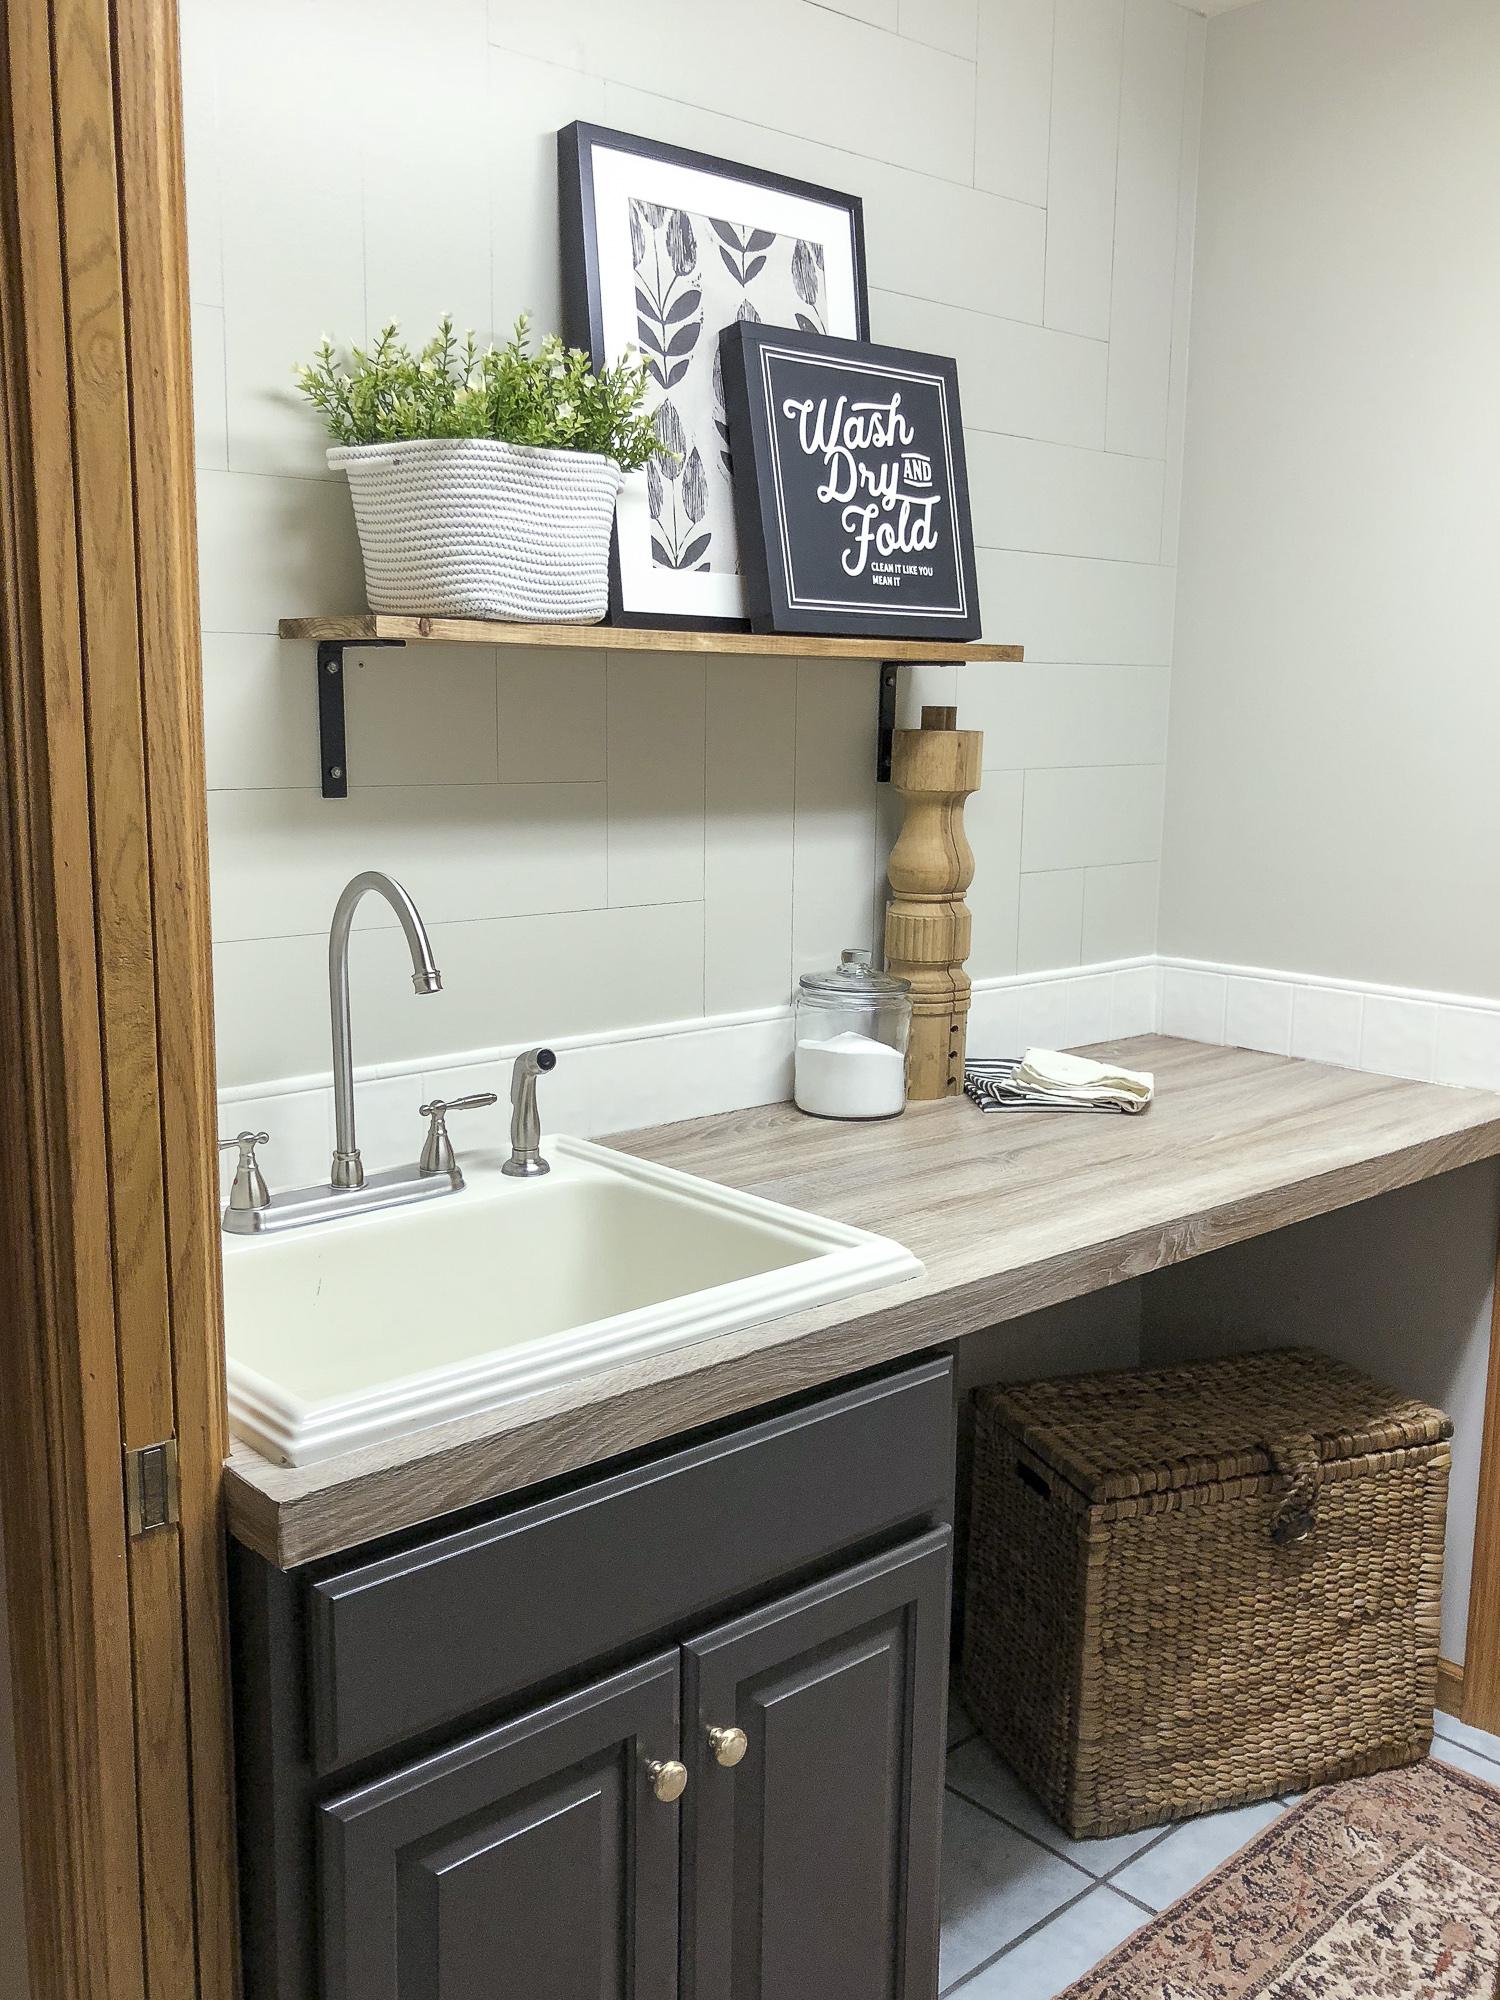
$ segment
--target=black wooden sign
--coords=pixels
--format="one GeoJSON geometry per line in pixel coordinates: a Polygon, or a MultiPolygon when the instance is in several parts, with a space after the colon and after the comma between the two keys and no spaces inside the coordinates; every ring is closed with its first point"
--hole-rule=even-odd
{"type": "Polygon", "coordinates": [[[722,373],[733,463],[737,529],[752,627],[756,631],[972,640],[981,634],[955,362],[950,359],[739,321],[721,334],[722,373]]]}

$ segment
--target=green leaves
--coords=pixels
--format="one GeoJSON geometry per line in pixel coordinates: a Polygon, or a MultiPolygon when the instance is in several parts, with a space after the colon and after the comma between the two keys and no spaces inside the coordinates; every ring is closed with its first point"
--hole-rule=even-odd
{"type": "Polygon", "coordinates": [[[527,315],[522,314],[507,345],[479,351],[472,331],[460,342],[447,315],[431,340],[415,355],[401,340],[395,321],[382,329],[369,351],[353,348],[343,362],[326,338],[298,376],[300,389],[324,416],[331,438],[346,445],[422,438],[478,438],[590,452],[612,458],[629,472],[646,463],[662,442],[643,407],[646,385],[645,365],[624,360],[595,375],[586,354],[550,335],[530,353],[527,315]]]}

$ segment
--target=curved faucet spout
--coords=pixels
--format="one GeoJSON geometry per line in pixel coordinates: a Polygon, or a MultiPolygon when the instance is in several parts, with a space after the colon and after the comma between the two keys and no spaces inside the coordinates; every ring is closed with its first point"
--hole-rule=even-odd
{"type": "Polygon", "coordinates": [[[330,930],[329,967],[336,1136],[330,1181],[336,1188],[357,1188],[363,1185],[364,1175],[355,1136],[352,1042],[349,989],[349,941],[355,909],[368,892],[378,893],[389,903],[400,921],[411,953],[413,987],[418,994],[433,994],[441,991],[441,980],[422,918],[406,889],[381,871],[365,871],[351,880],[338,899],[330,930]]]}

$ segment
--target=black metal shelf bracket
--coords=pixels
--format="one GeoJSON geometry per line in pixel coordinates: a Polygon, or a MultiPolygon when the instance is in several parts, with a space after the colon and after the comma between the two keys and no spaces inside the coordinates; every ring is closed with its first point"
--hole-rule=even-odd
{"type": "Polygon", "coordinates": [[[890,783],[896,710],[898,663],[885,661],[881,666],[879,680],[877,739],[877,783],[890,783]]]}
{"type": "Polygon", "coordinates": [[[357,641],[323,640],[318,642],[316,663],[322,797],[326,799],[345,799],[348,794],[344,662],[345,645],[353,645],[357,652],[380,647],[401,647],[406,643],[399,639],[362,639],[357,641]]]}

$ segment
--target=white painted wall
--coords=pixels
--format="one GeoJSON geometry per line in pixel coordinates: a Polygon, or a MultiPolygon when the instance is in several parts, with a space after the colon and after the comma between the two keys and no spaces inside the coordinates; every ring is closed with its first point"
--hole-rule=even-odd
{"type": "Polygon", "coordinates": [[[1500,499],[1500,263],[1484,249],[1500,236],[1500,11],[1488,0],[1263,0],[1209,28],[1161,919],[1161,949],[1172,956],[1500,999],[1500,793],[1493,780],[1500,725],[1500,635],[1494,608],[1500,499]]]}
{"type": "MultiPolygon", "coordinates": [[[[1208,35],[1160,928],[1164,1029],[1439,1081],[1500,1085],[1500,929],[1500,799],[1493,776],[1500,710],[1494,579],[1500,512],[1500,266],[1483,252],[1500,230],[1500,12],[1487,0],[1263,0],[1211,24],[1208,35]]],[[[1346,1355],[1449,1408],[1459,1423],[1443,1630],[1446,1656],[1462,1659],[1499,1186],[1490,1170],[1475,1171],[1150,1281],[1146,1315],[1173,1301],[1172,1352],[1199,1351],[1216,1324],[1241,1343],[1291,1334],[1346,1355]]]]}
{"type": "Polygon", "coordinates": [[[1495,1218],[1500,1209],[1500,1162],[1481,1163],[1146,1277],[1141,1310],[1141,1358],[1149,1366],[1286,1344],[1303,1344],[1330,1353],[1448,1412],[1455,1420],[1442,1623],[1442,1656],[1459,1664],[1464,1660],[1495,1261],[1495,1218]]]}
{"type": "MultiPolygon", "coordinates": [[[[969,813],[976,854],[974,971],[979,977],[1149,952],[1154,947],[1184,385],[1182,365],[1204,21],[1167,0],[578,0],[562,11],[505,0],[434,0],[415,17],[395,0],[183,0],[219,1068],[222,1086],[259,1086],[328,1070],[325,932],[338,887],[359,866],[384,866],[406,882],[430,922],[446,992],[416,1000],[389,920],[367,904],[356,941],[355,1045],[363,1063],[404,1073],[365,1086],[367,1159],[409,1152],[416,1072],[530,1038],[583,1037],[784,1007],[799,972],[872,935],[891,830],[873,782],[875,669],[853,664],[374,652],[350,666],[348,803],[319,797],[310,650],[273,637],[279,615],[358,608],[364,600],[347,491],[326,473],[317,421],[291,396],[291,370],[324,332],[360,338],[391,315],[418,330],[447,309],[488,335],[529,305],[542,329],[559,321],[553,132],[579,116],[856,191],[865,199],[874,336],[959,357],[987,636],[1026,644],[1027,665],[937,674],[927,687],[986,733],[985,785],[969,813]]],[[[275,1178],[326,1153],[326,1095],[281,1094],[275,1178]]]]}

